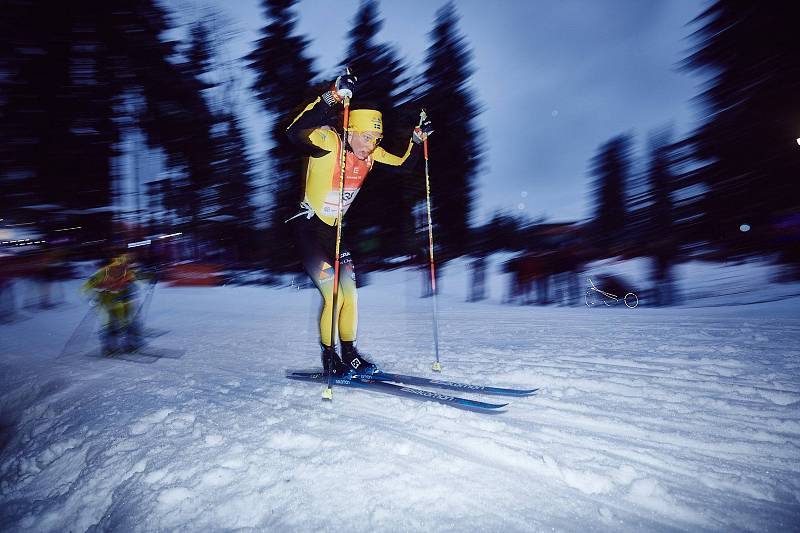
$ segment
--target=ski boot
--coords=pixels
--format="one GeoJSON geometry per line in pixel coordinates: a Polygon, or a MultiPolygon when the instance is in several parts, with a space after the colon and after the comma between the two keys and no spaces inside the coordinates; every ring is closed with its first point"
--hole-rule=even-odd
{"type": "Polygon", "coordinates": [[[144,347],[144,343],[140,341],[133,341],[129,340],[124,346],[123,351],[129,353],[135,353],[140,351],[144,347]]]}
{"type": "Polygon", "coordinates": [[[118,352],[118,350],[113,346],[107,345],[102,347],[101,352],[101,353],[103,357],[111,357],[115,356],[118,352]]]}
{"type": "Polygon", "coordinates": [[[342,355],[342,363],[349,373],[356,374],[372,375],[380,372],[377,365],[367,360],[358,350],[355,345],[354,341],[341,341],[342,355]]]}
{"type": "Polygon", "coordinates": [[[137,352],[146,346],[142,337],[140,325],[138,321],[134,319],[127,327],[125,331],[125,340],[126,338],[125,350],[129,352],[137,352]]]}
{"type": "Polygon", "coordinates": [[[323,367],[323,372],[326,376],[331,374],[331,370],[335,377],[344,377],[348,370],[343,363],[334,349],[323,344],[320,344],[321,348],[321,359],[323,367]]]}
{"type": "Polygon", "coordinates": [[[118,354],[120,350],[120,338],[119,331],[112,325],[107,325],[102,328],[100,333],[101,349],[101,354],[105,357],[112,357],[118,354]]]}
{"type": "Polygon", "coordinates": [[[125,341],[123,350],[126,352],[133,353],[137,352],[144,348],[145,344],[139,333],[137,329],[133,327],[129,327],[125,334],[125,341]]]}

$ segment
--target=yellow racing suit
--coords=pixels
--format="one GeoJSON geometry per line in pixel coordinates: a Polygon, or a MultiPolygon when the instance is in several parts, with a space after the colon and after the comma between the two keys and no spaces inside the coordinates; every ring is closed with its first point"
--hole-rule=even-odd
{"type": "MultiPolygon", "coordinates": [[[[335,341],[331,330],[336,231],[335,225],[338,214],[342,140],[340,134],[332,129],[324,126],[337,104],[323,95],[307,105],[288,128],[287,133],[292,141],[303,148],[308,155],[304,180],[303,211],[291,220],[295,240],[304,268],[324,298],[319,322],[321,343],[331,347],[335,341]]],[[[366,160],[359,160],[347,145],[342,216],[347,212],[375,163],[397,166],[412,166],[416,159],[415,145],[411,139],[403,156],[395,156],[378,146],[366,160]]],[[[356,340],[358,316],[355,269],[349,252],[340,245],[339,289],[337,299],[338,329],[340,340],[352,342],[356,340]]]]}

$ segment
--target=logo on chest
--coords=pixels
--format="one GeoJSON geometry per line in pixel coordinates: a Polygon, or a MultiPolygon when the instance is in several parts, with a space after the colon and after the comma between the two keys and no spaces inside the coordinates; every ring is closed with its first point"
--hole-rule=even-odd
{"type": "MultiPolygon", "coordinates": [[[[362,161],[356,157],[353,153],[348,153],[346,160],[344,185],[345,189],[351,190],[357,190],[362,186],[363,182],[370,170],[372,162],[371,158],[362,161]]],[[[332,184],[334,188],[338,188],[339,184],[339,168],[335,168],[332,184]]]]}

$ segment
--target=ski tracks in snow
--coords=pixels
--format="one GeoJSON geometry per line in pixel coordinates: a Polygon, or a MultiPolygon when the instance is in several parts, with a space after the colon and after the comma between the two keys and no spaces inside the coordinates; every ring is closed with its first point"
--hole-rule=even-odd
{"type": "MultiPolygon", "coordinates": [[[[520,346],[497,379],[508,381],[532,381],[542,388],[535,406],[518,406],[520,427],[540,427],[539,446],[567,468],[563,471],[563,482],[602,500],[626,501],[664,525],[693,529],[783,529],[796,524],[800,515],[800,484],[796,475],[800,464],[800,415],[797,411],[800,387],[794,365],[797,325],[757,324],[762,334],[753,335],[753,327],[740,327],[735,319],[721,320],[730,327],[713,327],[721,321],[708,319],[672,325],[638,320],[615,324],[614,336],[620,352],[605,354],[593,346],[610,341],[590,327],[563,325],[560,339],[543,327],[530,348],[520,346]],[[754,353],[746,348],[749,342],[759,343],[761,350],[754,353]],[[667,334],[671,342],[659,341],[655,349],[647,348],[667,334]],[[563,338],[576,340],[565,348],[563,338]],[[642,349],[637,352],[633,343],[635,338],[642,349]],[[663,330],[654,338],[653,329],[663,330]]],[[[508,357],[507,351],[483,350],[479,357],[508,357]]]]}

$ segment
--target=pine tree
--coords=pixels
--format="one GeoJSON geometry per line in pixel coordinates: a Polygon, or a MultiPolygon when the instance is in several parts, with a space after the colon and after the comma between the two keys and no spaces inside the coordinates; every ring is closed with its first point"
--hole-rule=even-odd
{"type": "Polygon", "coordinates": [[[480,108],[469,81],[475,69],[471,66],[472,56],[465,39],[458,30],[458,17],[453,3],[450,2],[437,11],[436,21],[431,36],[432,42],[427,54],[418,105],[426,108],[436,130],[430,141],[430,168],[432,201],[438,242],[442,247],[441,259],[457,256],[469,251],[470,225],[474,199],[474,181],[480,169],[481,143],[481,133],[476,123],[480,108]]]}
{"type": "Polygon", "coordinates": [[[646,176],[649,204],[646,208],[646,242],[654,242],[674,234],[675,220],[674,204],[672,196],[676,181],[676,177],[673,170],[674,164],[672,152],[673,148],[671,129],[665,128],[652,132],[649,138],[649,165],[646,176]]]}
{"type": "Polygon", "coordinates": [[[652,132],[649,139],[650,159],[646,177],[648,185],[648,204],[644,209],[645,214],[644,237],[646,253],[652,258],[656,305],[672,305],[675,299],[672,273],[674,264],[677,260],[679,242],[676,230],[675,207],[672,195],[677,182],[674,170],[675,165],[673,153],[675,149],[670,129],[665,128],[652,132]]]}
{"type": "Polygon", "coordinates": [[[198,21],[190,28],[190,41],[185,60],[181,65],[194,94],[200,97],[191,102],[191,109],[195,113],[193,121],[204,131],[210,132],[211,136],[202,139],[199,143],[185,146],[181,153],[185,158],[187,174],[183,179],[174,180],[170,193],[170,205],[183,204],[188,207],[188,214],[191,221],[190,226],[195,236],[195,241],[209,239],[207,233],[210,229],[207,219],[217,214],[219,207],[216,186],[217,181],[216,162],[221,156],[221,149],[213,132],[221,121],[210,106],[210,93],[217,85],[208,80],[214,67],[212,46],[210,32],[205,21],[198,21]]]}
{"type": "Polygon", "coordinates": [[[631,135],[626,134],[615,137],[602,145],[591,163],[591,173],[594,178],[595,202],[595,214],[593,222],[593,232],[597,241],[607,248],[621,244],[628,221],[627,196],[627,189],[631,176],[633,139],[631,135]]]}
{"type": "Polygon", "coordinates": [[[225,239],[229,242],[234,257],[239,260],[252,257],[253,240],[255,221],[255,209],[252,202],[254,188],[252,183],[253,175],[252,164],[247,154],[246,144],[240,121],[233,115],[224,116],[221,124],[222,128],[216,139],[218,150],[215,163],[217,180],[216,189],[219,207],[218,214],[230,219],[226,226],[228,231],[225,239]]]}
{"type": "MultiPolygon", "coordinates": [[[[348,53],[341,63],[341,72],[348,66],[358,78],[352,108],[374,108],[382,112],[385,131],[382,146],[393,153],[405,153],[414,124],[398,105],[401,89],[407,82],[404,77],[406,69],[393,47],[377,42],[377,35],[384,24],[379,14],[377,0],[362,0],[349,35],[348,53]]],[[[348,213],[348,231],[351,241],[366,244],[366,249],[360,250],[363,258],[377,260],[378,255],[385,257],[405,254],[405,234],[412,223],[410,196],[404,185],[409,181],[408,171],[404,172],[382,165],[375,165],[360,194],[357,206],[348,213]],[[387,212],[394,216],[385,216],[387,212]]]]}
{"type": "Polygon", "coordinates": [[[169,27],[165,11],[152,0],[128,1],[111,3],[95,0],[73,3],[50,3],[43,13],[38,2],[22,0],[4,3],[2,58],[8,69],[0,81],[3,121],[0,133],[0,181],[12,189],[15,200],[25,205],[46,204],[53,219],[66,211],[88,213],[84,222],[88,240],[112,240],[111,218],[107,208],[112,202],[112,185],[117,176],[111,161],[117,153],[121,130],[133,121],[139,123],[151,145],[164,147],[171,167],[186,167],[192,175],[203,168],[192,155],[207,148],[210,137],[201,95],[188,74],[170,60],[174,55],[174,45],[160,38],[169,27]],[[131,101],[142,102],[135,106],[125,105],[131,101]]]}
{"type": "Polygon", "coordinates": [[[271,170],[269,187],[273,197],[273,205],[269,215],[269,230],[270,242],[264,243],[270,251],[269,262],[272,268],[280,270],[297,264],[296,255],[288,246],[291,241],[290,228],[283,222],[295,214],[302,199],[301,157],[286,135],[286,129],[309,98],[311,84],[316,75],[311,60],[306,56],[307,40],[294,34],[296,23],[293,8],[296,0],[263,0],[263,6],[268,21],[255,48],[247,57],[249,67],[255,71],[256,79],[252,87],[264,109],[272,117],[268,138],[272,147],[269,151],[271,170]]]}
{"type": "Polygon", "coordinates": [[[750,253],[769,248],[769,226],[788,214],[797,213],[800,208],[800,158],[795,140],[800,134],[800,44],[797,38],[797,22],[800,18],[800,6],[795,2],[749,2],[717,0],[694,21],[703,25],[694,35],[696,46],[685,62],[686,69],[708,75],[709,80],[699,99],[705,108],[705,122],[689,139],[701,168],[692,174],[694,182],[704,187],[699,239],[709,239],[727,255],[739,252],[750,253]],[[748,239],[740,231],[741,225],[749,225],[758,237],[748,239]]]}
{"type": "MultiPolygon", "coordinates": [[[[38,227],[44,230],[65,209],[84,211],[108,206],[111,202],[111,159],[117,139],[111,123],[114,86],[111,86],[109,60],[102,55],[102,46],[90,6],[79,6],[74,9],[55,3],[49,13],[41,14],[38,3],[22,1],[3,3],[3,63],[7,69],[0,83],[3,106],[0,134],[0,179],[9,192],[10,207],[25,207],[36,210],[38,227]]],[[[98,213],[82,222],[93,239],[109,238],[111,227],[109,213],[98,213]]]]}
{"type": "MultiPolygon", "coordinates": [[[[190,41],[186,54],[185,70],[197,87],[209,109],[208,119],[212,133],[210,151],[196,156],[211,171],[201,179],[175,179],[166,190],[166,202],[172,209],[192,202],[199,207],[196,212],[202,215],[193,222],[193,227],[201,226],[208,235],[203,236],[226,249],[229,257],[238,260],[248,258],[253,247],[254,221],[253,193],[255,189],[252,183],[253,169],[242,129],[236,114],[236,106],[232,89],[235,82],[235,62],[224,58],[224,34],[218,30],[221,14],[210,14],[193,24],[190,31],[190,41]]],[[[155,188],[152,193],[160,195],[164,188],[155,188]]]]}

